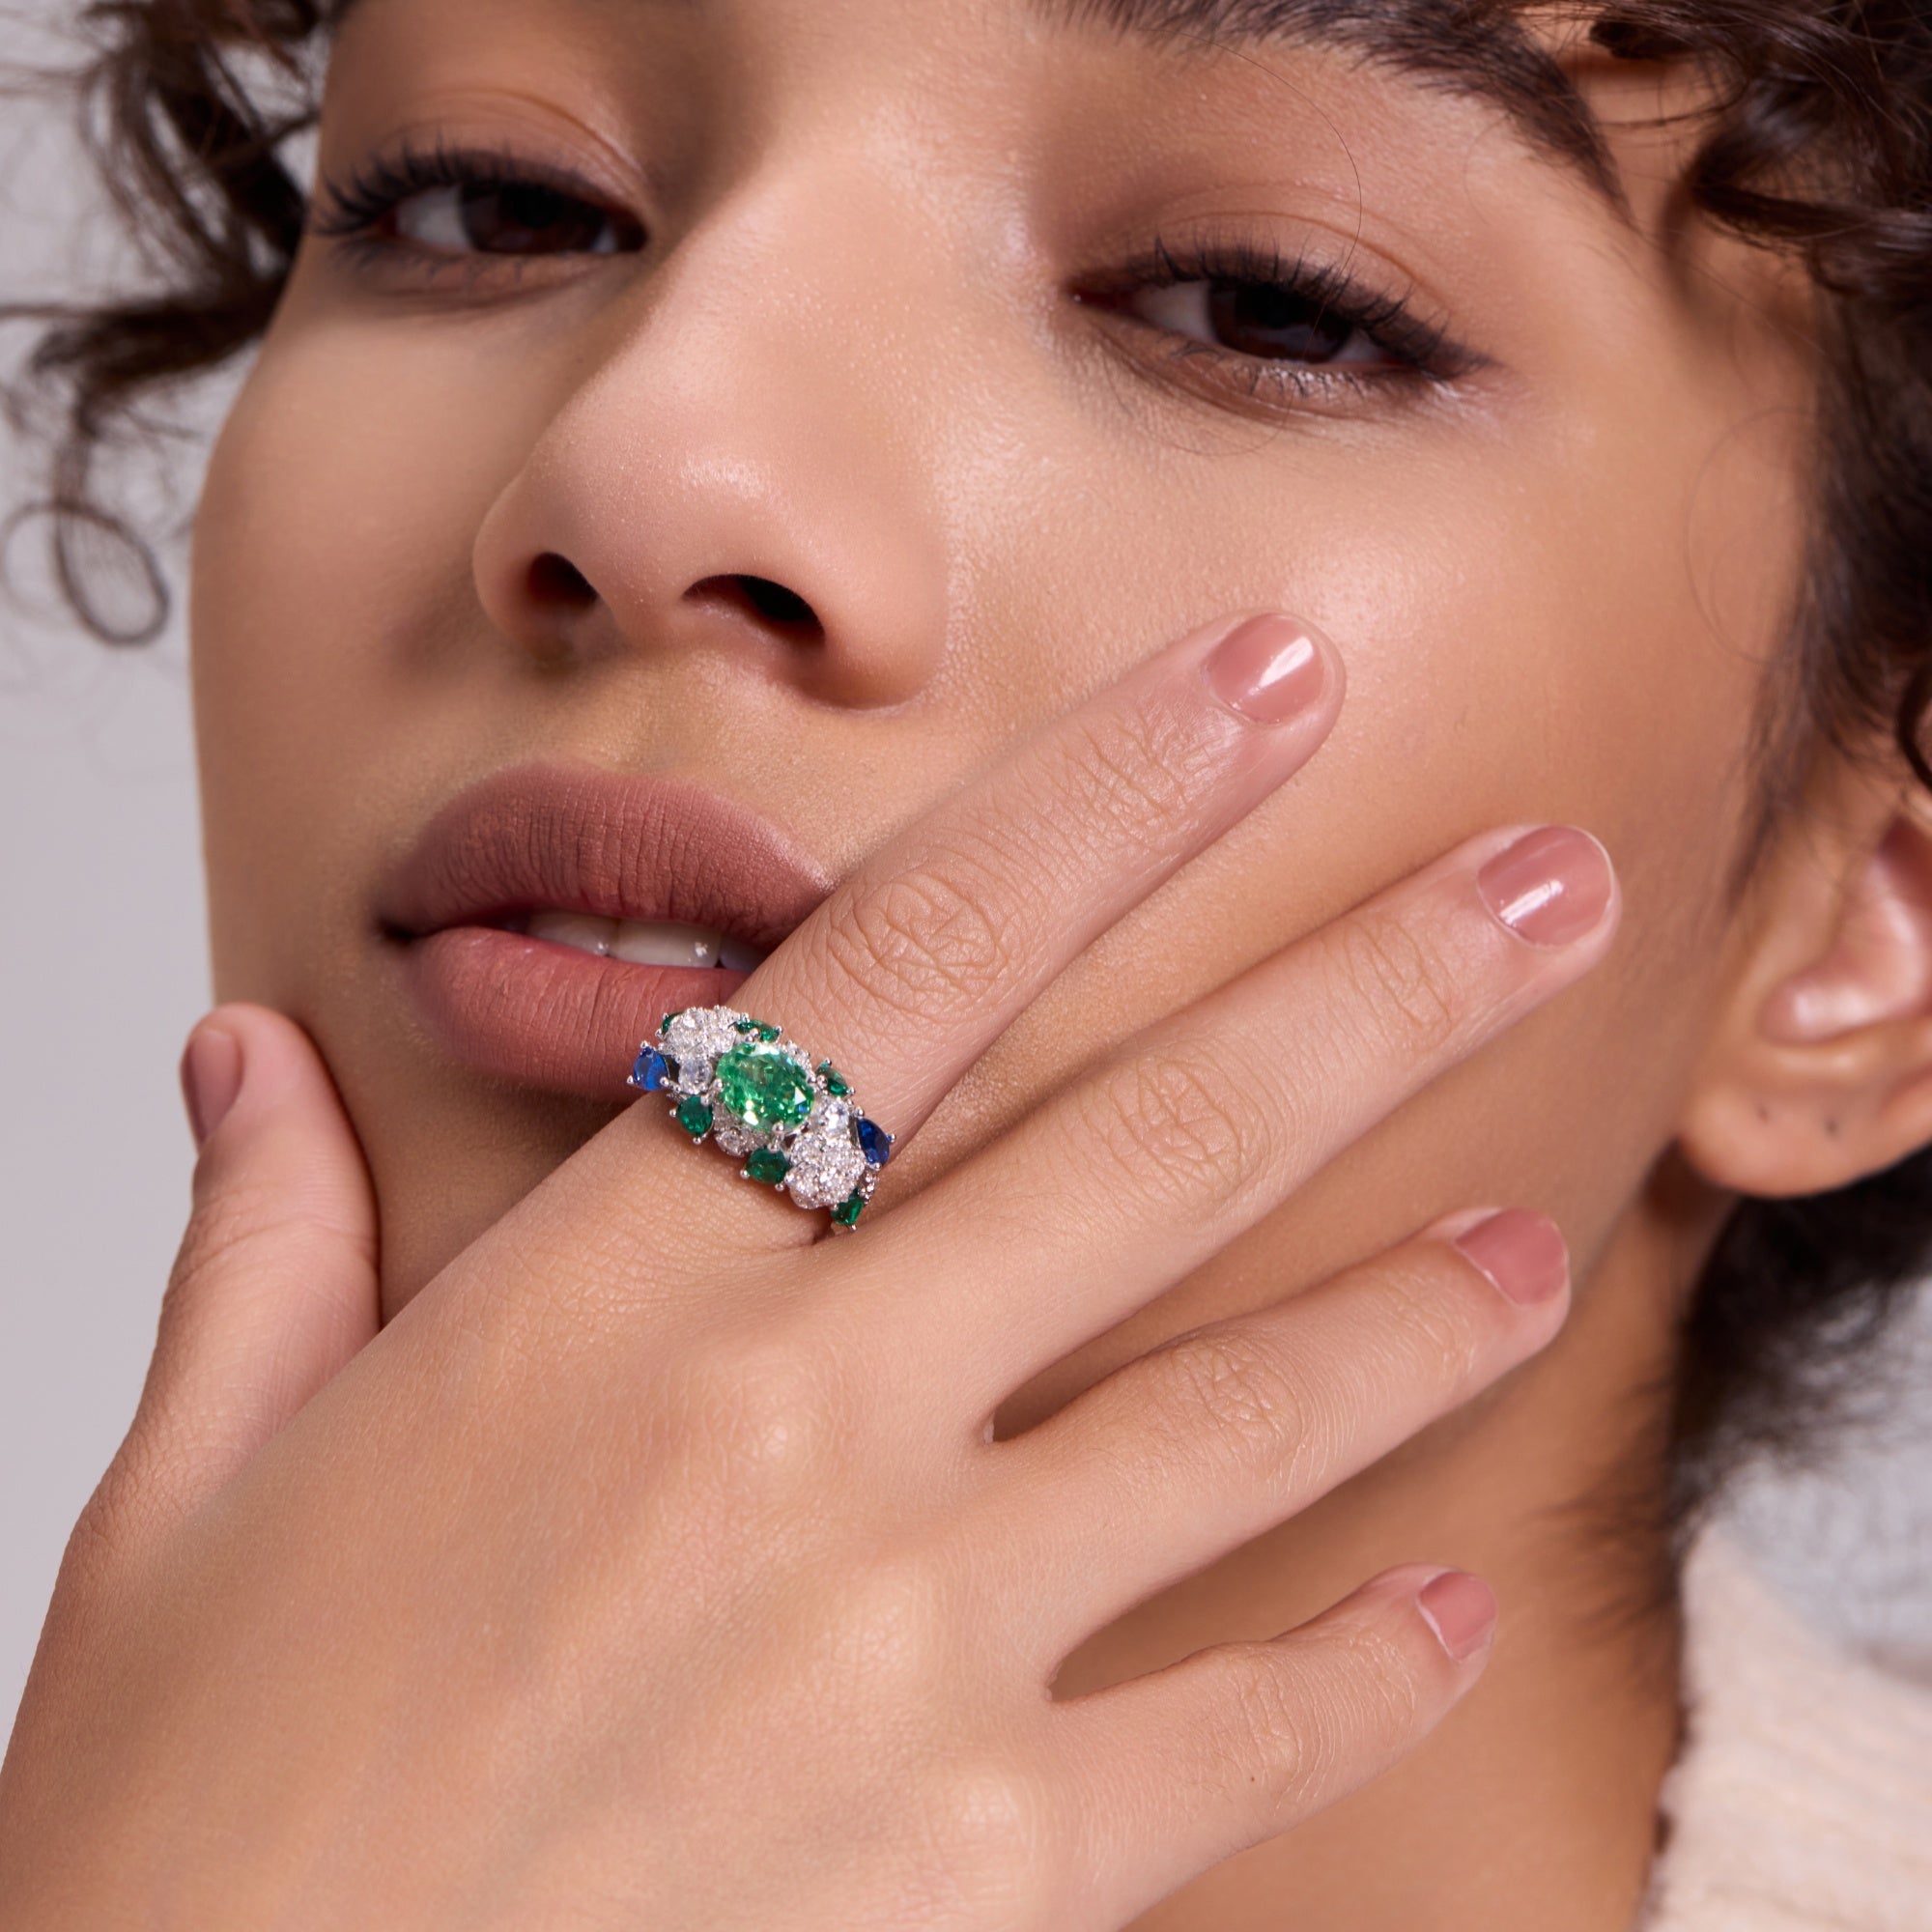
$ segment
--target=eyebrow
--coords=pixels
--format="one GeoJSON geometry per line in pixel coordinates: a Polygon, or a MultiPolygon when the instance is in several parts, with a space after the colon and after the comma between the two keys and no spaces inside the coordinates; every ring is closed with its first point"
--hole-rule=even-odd
{"type": "Polygon", "coordinates": [[[1275,43],[1344,48],[1394,72],[1498,106],[1531,146],[1581,175],[1626,216],[1630,210],[1598,118],[1556,60],[1522,28],[1506,0],[1034,0],[1037,12],[1055,26],[1106,29],[1134,39],[1236,50],[1275,43]]]}
{"type": "MultiPolygon", "coordinates": [[[[1036,12],[1050,23],[1070,28],[1097,28],[1154,43],[1193,43],[1208,50],[1236,50],[1271,44],[1342,47],[1392,71],[1498,107],[1530,145],[1584,178],[1626,221],[1632,213],[1601,125],[1587,101],[1555,60],[1526,33],[1514,15],[1520,0],[1031,0],[1036,12]]],[[[668,11],[703,12],[706,0],[644,0],[668,11]]],[[[335,0],[330,21],[338,26],[355,0],[335,0]]]]}

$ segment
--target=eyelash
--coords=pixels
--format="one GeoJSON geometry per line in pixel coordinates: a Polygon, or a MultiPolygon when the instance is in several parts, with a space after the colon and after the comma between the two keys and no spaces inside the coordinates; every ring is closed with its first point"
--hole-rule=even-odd
{"type": "MultiPolygon", "coordinates": [[[[384,221],[412,197],[441,187],[531,187],[545,189],[613,217],[614,213],[581,178],[566,170],[503,150],[454,148],[440,140],[429,149],[406,143],[391,153],[369,159],[344,178],[322,178],[318,187],[327,212],[312,213],[308,226],[315,236],[366,251],[372,258],[411,252],[434,267],[449,266],[465,258],[440,256],[378,232],[384,221]]],[[[497,258],[505,262],[519,259],[508,255],[497,258]]]]}
{"type": "MultiPolygon", "coordinates": [[[[1359,331],[1400,366],[1386,369],[1305,365],[1255,356],[1188,337],[1175,336],[1167,355],[1177,364],[1206,359],[1233,367],[1234,378],[1255,401],[1332,398],[1338,385],[1355,390],[1446,384],[1481,366],[1483,358],[1452,339],[1445,324],[1421,314],[1410,297],[1374,289],[1329,262],[1284,254],[1280,249],[1242,238],[1208,235],[1173,244],[1158,236],[1148,253],[1081,291],[1078,298],[1101,306],[1117,306],[1129,295],[1199,282],[1284,297],[1304,304],[1337,325],[1359,331]]],[[[1153,330],[1157,326],[1129,317],[1129,326],[1153,330]]]]}
{"type": "MultiPolygon", "coordinates": [[[[1365,337],[1395,361],[1396,367],[1322,366],[1257,356],[1187,336],[1129,315],[1126,326],[1169,338],[1168,356],[1175,365],[1212,363],[1217,387],[1238,386],[1255,403],[1333,400],[1339,391],[1371,392],[1445,384],[1480,366],[1484,359],[1451,340],[1444,325],[1418,313],[1410,297],[1372,289],[1331,263],[1294,256],[1243,237],[1208,235],[1173,243],[1158,235],[1146,254],[1076,292],[1076,300],[1113,310],[1132,295],[1197,282],[1287,298],[1365,337]]],[[[319,184],[324,210],[311,214],[312,233],[356,251],[369,267],[395,267],[400,256],[430,274],[467,265],[473,276],[478,263],[520,264],[534,258],[512,255],[446,256],[380,231],[410,198],[441,187],[533,187],[546,189],[617,219],[582,179],[565,170],[502,150],[454,148],[440,140],[427,148],[408,144],[367,161],[350,175],[319,184]]],[[[640,247],[647,232],[636,223],[640,247]]]]}

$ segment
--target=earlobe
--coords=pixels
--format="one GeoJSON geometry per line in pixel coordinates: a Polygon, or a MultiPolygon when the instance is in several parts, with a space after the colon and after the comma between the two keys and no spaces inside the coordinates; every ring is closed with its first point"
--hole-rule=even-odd
{"type": "Polygon", "coordinates": [[[1738,1009],[1700,1075],[1679,1138],[1686,1156],[1708,1180],[1730,1191],[1768,1198],[1828,1192],[1890,1167],[1932,1139],[1932,831],[1909,812],[1895,808],[1851,850],[1835,879],[1813,865],[1786,879],[1764,934],[1760,972],[1740,984],[1738,1009]]]}

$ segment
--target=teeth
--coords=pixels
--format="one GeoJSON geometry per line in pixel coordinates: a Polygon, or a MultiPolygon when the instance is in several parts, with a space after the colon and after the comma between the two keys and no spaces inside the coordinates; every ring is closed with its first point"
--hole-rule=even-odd
{"type": "Polygon", "coordinates": [[[736,972],[751,972],[766,955],[741,941],[727,940],[718,930],[667,922],[617,922],[576,913],[541,912],[530,915],[523,926],[529,936],[603,957],[612,957],[630,963],[690,968],[724,967],[736,972]]]}
{"type": "Polygon", "coordinates": [[[574,913],[544,912],[531,915],[526,929],[529,936],[602,956],[610,955],[620,928],[616,922],[574,913]]]}
{"type": "Polygon", "coordinates": [[[620,923],[611,951],[613,956],[631,963],[682,967],[716,967],[723,936],[716,931],[667,923],[648,922],[620,923]]]}

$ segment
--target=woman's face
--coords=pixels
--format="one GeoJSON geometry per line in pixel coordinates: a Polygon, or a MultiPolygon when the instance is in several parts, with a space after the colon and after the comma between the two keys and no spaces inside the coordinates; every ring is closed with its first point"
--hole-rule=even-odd
{"type": "MultiPolygon", "coordinates": [[[[1508,1201],[1557,1212],[1585,1264],[1643,1197],[1733,974],[1731,873],[1750,817],[1752,725],[1796,578],[1805,383],[1766,268],[1682,227],[1673,139],[1634,125],[1668,102],[1655,72],[1572,68],[1605,123],[1629,210],[1463,75],[1402,72],[1319,32],[1327,8],[1286,5],[1303,39],[1149,38],[1106,7],[999,0],[358,0],[335,49],[320,145],[323,179],[366,200],[372,230],[311,240],[215,457],[197,528],[194,630],[218,992],[280,1006],[311,1029],[337,1077],[376,1175],[392,1309],[610,1116],[638,1039],[622,967],[526,935],[398,931],[397,882],[431,820],[475,782],[515,768],[646,775],[754,813],[792,856],[713,863],[701,836],[666,859],[686,895],[654,898],[651,854],[633,869],[639,915],[690,907],[693,878],[737,880],[783,924],[865,852],[1043,722],[1179,633],[1226,611],[1279,607],[1325,627],[1349,665],[1350,696],[1336,735],[1304,775],[1099,943],[966,1080],[893,1173],[918,1186],[1018,1114],[1038,1086],[1485,826],[1565,819],[1602,837],[1620,866],[1629,908],[1617,951],[1596,977],[1421,1098],[1147,1320],[1168,1329],[1283,1292],[1455,1206],[1508,1201]]],[[[747,943],[779,936],[726,904],[702,922],[747,943]]],[[[456,925],[545,908],[469,904],[456,925]]]]}

